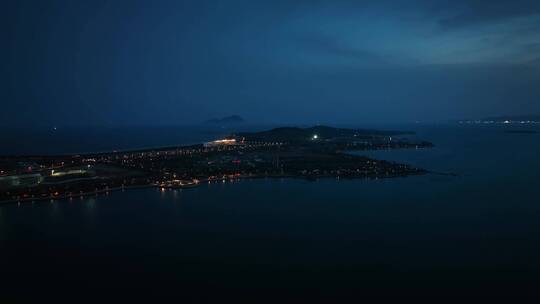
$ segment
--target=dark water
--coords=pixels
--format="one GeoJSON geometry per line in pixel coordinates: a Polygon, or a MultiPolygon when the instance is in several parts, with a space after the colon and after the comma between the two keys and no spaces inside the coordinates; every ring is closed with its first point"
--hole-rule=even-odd
{"type": "Polygon", "coordinates": [[[435,175],[379,180],[341,180],[325,179],[314,182],[298,180],[248,180],[232,183],[205,185],[198,188],[179,191],[136,190],[79,200],[0,206],[0,265],[2,281],[0,289],[4,295],[39,299],[43,296],[59,296],[82,300],[112,293],[123,298],[172,296],[188,300],[201,299],[216,302],[229,297],[265,300],[283,298],[333,301],[347,297],[421,295],[449,296],[471,294],[491,296],[503,294],[514,296],[535,294],[540,273],[540,134],[509,134],[501,127],[415,126],[419,137],[435,142],[436,148],[428,150],[377,151],[363,154],[411,163],[431,170],[456,173],[457,177],[435,175]]]}

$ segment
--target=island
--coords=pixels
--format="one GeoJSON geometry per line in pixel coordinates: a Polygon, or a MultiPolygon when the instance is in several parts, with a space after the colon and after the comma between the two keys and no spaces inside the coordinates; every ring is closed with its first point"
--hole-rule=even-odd
{"type": "Polygon", "coordinates": [[[434,144],[424,141],[415,141],[405,138],[410,132],[336,128],[324,126],[317,126],[308,128],[287,127],[258,132],[248,132],[236,133],[214,141],[194,145],[130,151],[68,155],[0,156],[0,202],[21,202],[80,197],[113,191],[144,187],[156,187],[163,190],[171,188],[188,188],[207,183],[246,178],[300,178],[311,180],[328,177],[339,178],[386,178],[425,174],[426,170],[402,164],[355,155],[352,151],[382,149],[411,149],[430,148],[434,144]]]}
{"type": "Polygon", "coordinates": [[[540,123],[540,115],[504,115],[506,116],[501,116],[487,117],[482,119],[466,120],[459,120],[458,122],[461,124],[467,123],[465,124],[536,124],[540,123]]]}

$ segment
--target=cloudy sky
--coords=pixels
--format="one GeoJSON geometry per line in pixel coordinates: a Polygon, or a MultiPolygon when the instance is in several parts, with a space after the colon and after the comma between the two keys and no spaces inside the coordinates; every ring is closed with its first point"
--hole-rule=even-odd
{"type": "Polygon", "coordinates": [[[239,113],[251,122],[275,122],[282,123],[329,122],[342,123],[428,121],[479,117],[508,114],[540,114],[540,1],[524,0],[380,1],[309,1],[305,0],[243,1],[118,1],[88,1],[16,0],[3,4],[0,21],[2,70],[1,77],[2,123],[14,124],[30,122],[37,124],[181,124],[198,122],[214,117],[239,113]]]}

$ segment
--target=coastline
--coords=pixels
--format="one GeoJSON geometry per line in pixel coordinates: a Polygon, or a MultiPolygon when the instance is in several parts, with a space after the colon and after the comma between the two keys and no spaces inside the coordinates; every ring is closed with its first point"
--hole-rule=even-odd
{"type": "Polygon", "coordinates": [[[429,174],[441,174],[435,172],[419,169],[419,171],[415,173],[387,175],[367,175],[362,177],[358,176],[353,176],[349,177],[345,176],[328,175],[306,176],[286,174],[273,175],[243,175],[227,178],[203,179],[196,183],[183,186],[165,186],[157,184],[138,185],[118,187],[85,192],[74,195],[67,195],[67,194],[55,196],[40,197],[6,200],[0,201],[0,206],[4,205],[15,204],[30,203],[57,200],[68,200],[72,198],[94,196],[103,193],[152,188],[163,189],[188,189],[200,187],[204,184],[208,184],[236,180],[261,179],[302,179],[308,181],[316,181],[319,179],[326,179],[335,178],[333,179],[357,180],[361,179],[366,180],[371,180],[397,178],[403,178],[411,176],[417,176],[429,174]]]}
{"type": "Polygon", "coordinates": [[[360,155],[362,151],[433,148],[433,143],[422,141],[392,140],[392,135],[401,133],[370,130],[341,129],[323,126],[308,128],[277,128],[263,132],[233,134],[225,139],[191,145],[144,150],[116,151],[94,154],[81,154],[58,156],[4,156],[0,159],[7,170],[2,171],[2,183],[15,189],[4,192],[0,204],[21,203],[89,196],[121,190],[152,187],[184,189],[196,187],[203,183],[250,178],[292,178],[312,181],[322,178],[353,179],[371,179],[401,177],[430,173],[428,170],[394,162],[360,155]],[[27,172],[38,174],[38,180],[29,179],[27,172]]]}
{"type": "Polygon", "coordinates": [[[17,204],[22,203],[37,202],[51,200],[62,200],[74,198],[79,197],[86,197],[96,195],[102,193],[116,192],[118,191],[138,189],[157,187],[154,185],[137,185],[135,186],[131,186],[117,187],[92,191],[83,192],[75,195],[69,195],[65,194],[56,196],[53,195],[45,197],[33,197],[20,199],[2,200],[0,201],[0,205],[17,204]]]}

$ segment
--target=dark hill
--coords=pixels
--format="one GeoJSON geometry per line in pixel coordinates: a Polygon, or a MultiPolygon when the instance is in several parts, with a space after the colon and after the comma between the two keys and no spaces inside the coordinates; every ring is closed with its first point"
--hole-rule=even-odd
{"type": "Polygon", "coordinates": [[[244,123],[245,121],[241,116],[237,115],[232,115],[230,116],[229,116],[221,118],[217,118],[208,120],[207,123],[212,124],[222,124],[220,125],[227,124],[233,124],[244,123]]]}
{"type": "Polygon", "coordinates": [[[307,128],[291,127],[283,127],[261,132],[238,133],[236,136],[245,138],[246,140],[255,141],[269,141],[296,142],[309,141],[315,139],[320,140],[324,140],[340,138],[356,138],[356,139],[408,134],[412,134],[411,132],[387,131],[364,129],[357,129],[335,128],[327,126],[315,126],[307,128]]]}

